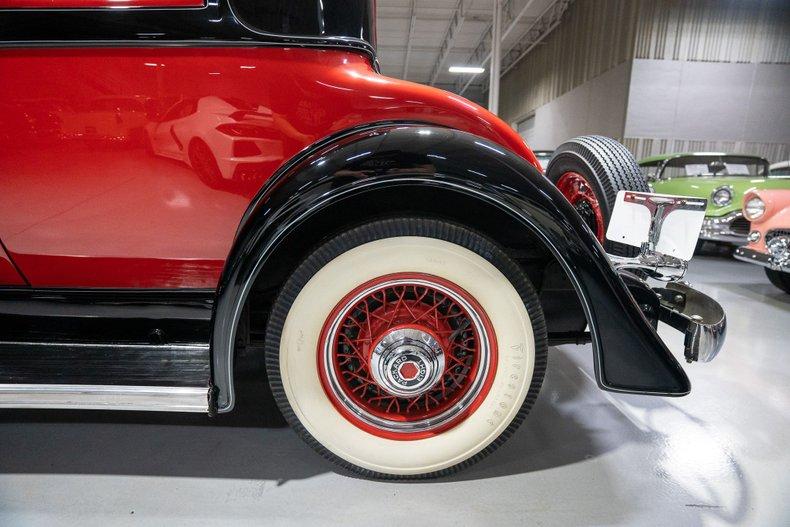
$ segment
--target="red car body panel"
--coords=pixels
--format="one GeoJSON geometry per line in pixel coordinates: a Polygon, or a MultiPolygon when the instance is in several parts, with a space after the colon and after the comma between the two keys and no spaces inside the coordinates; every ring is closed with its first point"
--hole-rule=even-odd
{"type": "MultiPolygon", "coordinates": [[[[300,150],[332,133],[365,123],[395,120],[422,121],[463,130],[489,139],[521,155],[538,168],[538,162],[515,131],[488,111],[451,93],[378,75],[365,55],[347,51],[268,47],[246,48],[148,48],[0,49],[0,104],[14,111],[0,112],[0,238],[31,287],[215,288],[241,219],[252,198],[279,167],[300,150]],[[242,102],[256,114],[264,141],[256,143],[271,151],[245,166],[246,148],[238,148],[234,178],[223,178],[221,187],[209,186],[187,162],[152,153],[143,124],[155,123],[179,100],[199,100],[207,96],[242,102]],[[92,129],[90,111],[96,100],[111,97],[139,101],[145,116],[119,110],[114,117],[121,141],[92,129]],[[68,117],[53,112],[20,130],[19,120],[4,117],[51,100],[69,103],[68,117]],[[70,133],[63,133],[63,120],[69,122],[70,133]]],[[[175,147],[187,149],[198,132],[174,127],[171,131],[175,147]]],[[[0,285],[19,284],[20,277],[12,267],[2,270],[7,258],[0,258],[0,285]]]]}

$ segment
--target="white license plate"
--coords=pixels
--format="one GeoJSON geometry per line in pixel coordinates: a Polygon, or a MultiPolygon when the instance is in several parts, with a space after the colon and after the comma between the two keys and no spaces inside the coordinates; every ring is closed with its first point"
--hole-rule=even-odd
{"type": "Polygon", "coordinates": [[[615,205],[606,234],[607,239],[636,247],[652,241],[652,250],[659,253],[688,261],[692,258],[705,215],[707,200],[700,198],[644,193],[628,191],[620,191],[617,196],[615,205]]]}

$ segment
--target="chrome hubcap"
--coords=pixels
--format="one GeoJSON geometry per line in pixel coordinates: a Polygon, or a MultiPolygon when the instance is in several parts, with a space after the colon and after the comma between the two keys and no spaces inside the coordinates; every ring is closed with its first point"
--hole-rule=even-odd
{"type": "Polygon", "coordinates": [[[390,394],[401,397],[413,397],[418,396],[432,389],[441,378],[444,371],[445,363],[444,353],[438,342],[430,333],[412,328],[403,328],[393,330],[384,335],[376,345],[370,357],[370,370],[377,383],[390,394]]]}

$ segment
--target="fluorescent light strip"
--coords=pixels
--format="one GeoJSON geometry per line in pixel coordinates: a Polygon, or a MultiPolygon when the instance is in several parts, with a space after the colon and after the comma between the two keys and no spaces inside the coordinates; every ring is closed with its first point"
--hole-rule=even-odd
{"type": "Polygon", "coordinates": [[[482,67],[470,66],[449,66],[449,73],[464,73],[477,74],[482,73],[486,70],[482,67]]]}

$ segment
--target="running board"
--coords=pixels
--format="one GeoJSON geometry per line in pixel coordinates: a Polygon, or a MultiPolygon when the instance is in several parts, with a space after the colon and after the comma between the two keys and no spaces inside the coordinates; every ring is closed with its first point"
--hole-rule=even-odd
{"type": "Polygon", "coordinates": [[[0,408],[37,409],[118,410],[186,412],[199,412],[208,413],[210,408],[210,391],[209,387],[97,385],[52,384],[0,384],[0,408]]]}
{"type": "Polygon", "coordinates": [[[168,344],[132,344],[65,342],[0,342],[0,385],[67,385],[102,386],[106,385],[127,386],[200,387],[208,387],[210,380],[210,352],[208,343],[168,344]]]}

